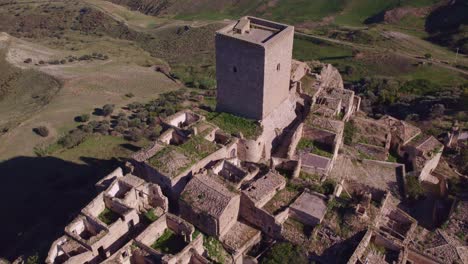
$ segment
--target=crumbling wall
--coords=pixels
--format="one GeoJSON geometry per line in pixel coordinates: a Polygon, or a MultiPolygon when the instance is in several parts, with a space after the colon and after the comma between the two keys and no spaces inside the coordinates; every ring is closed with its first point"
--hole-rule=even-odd
{"type": "Polygon", "coordinates": [[[96,183],[96,185],[95,185],[98,190],[103,190],[107,188],[108,188],[113,181],[118,178],[123,177],[123,172],[122,168],[118,167],[115,170],[96,183]]]}
{"type": "Polygon", "coordinates": [[[342,89],[344,89],[343,81],[341,75],[337,69],[330,64],[326,64],[322,69],[320,73],[320,82],[321,82],[320,86],[325,87],[332,87],[342,89]]]}
{"type": "Polygon", "coordinates": [[[149,200],[149,204],[154,207],[160,207],[166,212],[167,212],[169,208],[169,204],[168,199],[163,193],[159,185],[154,184],[150,184],[149,187],[149,194],[150,192],[149,200]]]}
{"type": "Polygon", "coordinates": [[[295,154],[297,146],[302,136],[303,132],[304,124],[302,123],[298,125],[294,133],[291,138],[291,141],[288,147],[287,157],[291,159],[295,154]]]}
{"type": "Polygon", "coordinates": [[[282,225],[276,221],[275,217],[264,210],[255,206],[254,202],[246,195],[243,192],[241,195],[241,204],[239,213],[240,217],[252,225],[258,228],[268,235],[275,238],[281,238],[282,225]]]}
{"type": "Polygon", "coordinates": [[[372,237],[372,231],[373,230],[369,229],[368,230],[354,251],[354,252],[348,261],[347,264],[353,264],[358,263],[358,261],[360,258],[364,253],[369,244],[372,237]]]}
{"type": "Polygon", "coordinates": [[[431,174],[433,170],[437,167],[439,162],[442,155],[442,150],[441,150],[436,153],[435,154],[431,159],[427,159],[420,173],[419,178],[420,181],[430,181],[430,178],[432,178],[431,174]]]}

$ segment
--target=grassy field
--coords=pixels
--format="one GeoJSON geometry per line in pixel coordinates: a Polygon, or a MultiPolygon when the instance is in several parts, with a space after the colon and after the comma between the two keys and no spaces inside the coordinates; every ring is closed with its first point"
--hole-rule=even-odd
{"type": "MultiPolygon", "coordinates": [[[[181,87],[162,74],[149,67],[139,65],[147,62],[158,63],[158,59],[151,57],[148,53],[127,41],[108,38],[97,39],[93,41],[90,36],[84,36],[89,42],[74,41],[72,34],[68,41],[76,48],[72,51],[60,49],[58,43],[56,47],[46,38],[41,41],[44,45],[22,41],[11,38],[11,42],[8,48],[9,60],[18,66],[26,67],[25,72],[36,72],[40,76],[52,76],[63,82],[62,88],[38,108],[33,111],[24,112],[33,106],[31,103],[20,104],[22,98],[28,98],[32,91],[28,85],[29,90],[21,96],[16,93],[11,93],[5,107],[17,101],[16,108],[26,114],[22,120],[14,119],[21,122],[16,129],[9,130],[7,134],[0,137],[0,160],[19,155],[33,155],[33,149],[36,145],[52,143],[64,132],[76,126],[73,117],[85,113],[91,113],[96,108],[108,103],[119,105],[125,105],[133,101],[144,101],[157,98],[158,94],[176,89],[181,87]],[[41,59],[45,60],[59,58],[67,54],[78,55],[97,51],[109,54],[109,61],[99,61],[76,62],[59,65],[36,66],[32,64],[25,65],[22,61],[29,57],[36,63],[41,59]],[[52,133],[48,138],[39,137],[32,132],[33,128],[40,125],[46,125],[52,133]],[[130,92],[135,96],[130,99],[124,95],[130,92]],[[43,45],[50,47],[57,49],[47,48],[43,45]],[[45,58],[43,54],[48,54],[45,58]]],[[[1,112],[7,116],[13,116],[12,108],[8,107],[8,111],[1,112]]],[[[31,82],[39,86],[41,82],[36,80],[31,82]]],[[[46,97],[47,93],[43,92],[39,98],[46,97]]]]}
{"type": "Polygon", "coordinates": [[[149,141],[143,139],[137,142],[129,142],[121,137],[94,135],[88,138],[82,143],[77,146],[70,149],[64,149],[60,147],[53,152],[52,156],[65,160],[72,161],[79,164],[85,162],[83,159],[85,156],[103,160],[110,160],[114,158],[128,158],[133,153],[143,147],[147,147],[150,143],[149,141]]]}

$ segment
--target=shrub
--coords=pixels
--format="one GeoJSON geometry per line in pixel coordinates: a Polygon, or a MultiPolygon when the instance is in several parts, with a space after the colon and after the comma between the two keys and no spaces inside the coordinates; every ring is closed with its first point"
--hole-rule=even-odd
{"type": "Polygon", "coordinates": [[[125,96],[129,98],[133,98],[135,95],[134,94],[130,92],[131,93],[126,93],[125,96]]]}
{"type": "Polygon", "coordinates": [[[70,132],[70,133],[61,138],[58,142],[61,145],[66,148],[71,148],[76,146],[83,142],[86,138],[87,134],[80,130],[76,129],[71,131],[70,132]]]}
{"type": "Polygon", "coordinates": [[[86,133],[92,133],[94,129],[94,127],[92,125],[88,124],[81,126],[81,130],[85,132],[86,133]]]}
{"type": "Polygon", "coordinates": [[[122,126],[119,126],[119,125],[115,127],[114,130],[116,132],[123,134],[125,131],[127,129],[122,126]]]}
{"type": "Polygon", "coordinates": [[[424,191],[417,177],[413,176],[407,176],[406,179],[406,192],[409,198],[413,200],[416,200],[423,196],[424,192],[424,191]]]}
{"type": "Polygon", "coordinates": [[[117,125],[118,126],[120,126],[124,128],[128,128],[129,126],[129,122],[127,120],[121,119],[122,120],[118,120],[117,125]]]}
{"type": "Polygon", "coordinates": [[[116,107],[112,104],[107,104],[103,106],[102,111],[102,112],[104,116],[108,116],[112,114],[114,110],[114,107],[116,107]]]}
{"type": "Polygon", "coordinates": [[[28,58],[24,60],[24,63],[31,63],[32,61],[32,59],[30,58],[28,58]]]}
{"type": "Polygon", "coordinates": [[[432,58],[432,54],[428,53],[427,53],[425,54],[424,55],[425,59],[431,59],[432,58]]]}
{"type": "Polygon", "coordinates": [[[309,263],[306,254],[302,251],[300,247],[295,246],[288,242],[281,242],[283,243],[278,243],[273,246],[269,251],[265,257],[261,262],[263,264],[278,264],[289,263],[304,264],[309,263]]]}
{"type": "Polygon", "coordinates": [[[431,107],[430,112],[430,116],[433,118],[441,117],[444,113],[445,112],[445,108],[443,104],[435,104],[431,107]]]}
{"type": "Polygon", "coordinates": [[[33,129],[34,132],[39,135],[43,137],[47,137],[49,135],[49,131],[47,127],[43,126],[39,126],[39,127],[33,129]]]}
{"type": "Polygon", "coordinates": [[[83,114],[81,115],[76,118],[78,120],[76,121],[83,122],[88,122],[90,118],[90,115],[88,114],[83,114]]]}
{"type": "Polygon", "coordinates": [[[110,128],[109,124],[103,122],[101,123],[95,128],[95,132],[102,133],[100,134],[107,135],[108,133],[110,128]]]}
{"type": "Polygon", "coordinates": [[[129,140],[136,142],[140,140],[141,140],[142,136],[142,132],[138,129],[137,128],[133,128],[129,130],[128,137],[129,140]]]}
{"type": "Polygon", "coordinates": [[[141,124],[141,120],[137,118],[135,118],[131,120],[128,123],[128,127],[139,127],[141,124]]]}

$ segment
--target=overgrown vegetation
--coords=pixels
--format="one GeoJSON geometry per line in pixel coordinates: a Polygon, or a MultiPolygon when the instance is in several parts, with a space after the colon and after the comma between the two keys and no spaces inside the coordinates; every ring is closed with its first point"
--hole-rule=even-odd
{"type": "Polygon", "coordinates": [[[153,222],[157,220],[158,218],[155,213],[153,208],[151,208],[151,209],[145,212],[144,215],[146,219],[150,222],[153,222]]]}
{"type": "Polygon", "coordinates": [[[207,121],[211,122],[219,127],[224,131],[230,134],[237,134],[241,133],[246,138],[250,139],[254,139],[258,137],[262,133],[262,129],[260,125],[254,120],[244,118],[227,113],[221,112],[207,112],[206,115],[207,121]]]}
{"type": "Polygon", "coordinates": [[[260,263],[265,264],[281,264],[288,263],[305,264],[309,262],[305,253],[301,247],[295,246],[288,242],[281,242],[276,244],[270,249],[266,255],[261,261],[260,263]]]}
{"type": "Polygon", "coordinates": [[[208,236],[204,236],[203,245],[206,250],[207,254],[209,258],[217,263],[229,263],[229,261],[226,256],[228,256],[227,252],[225,250],[222,245],[220,241],[213,237],[208,236]]]}
{"type": "Polygon", "coordinates": [[[419,199],[420,198],[424,195],[424,190],[421,185],[417,177],[413,176],[407,176],[406,178],[406,182],[405,189],[407,194],[410,199],[415,200],[419,199]]]}
{"type": "Polygon", "coordinates": [[[309,139],[305,138],[301,138],[297,146],[297,149],[300,150],[307,151],[311,153],[329,158],[333,158],[333,153],[332,153],[327,149],[319,142],[309,139]]]}
{"type": "Polygon", "coordinates": [[[110,225],[116,221],[119,217],[119,215],[108,208],[106,206],[103,211],[98,215],[98,218],[107,225],[110,225]]]}
{"type": "Polygon", "coordinates": [[[179,252],[185,247],[187,243],[185,241],[183,236],[176,234],[171,230],[169,228],[165,228],[164,233],[150,246],[153,248],[163,253],[168,254],[175,254],[179,252]]]}

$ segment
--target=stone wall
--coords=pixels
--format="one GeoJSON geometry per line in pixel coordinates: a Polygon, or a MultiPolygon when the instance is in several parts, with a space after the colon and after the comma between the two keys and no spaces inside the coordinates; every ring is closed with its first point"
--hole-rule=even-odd
{"type": "MultiPolygon", "coordinates": [[[[266,41],[261,43],[253,42],[225,34],[235,25],[233,24],[216,33],[216,53],[217,97],[217,110],[257,120],[261,120],[280,105],[288,96],[291,69],[292,50],[294,31],[294,27],[286,27],[266,41]]],[[[274,25],[274,23],[254,18],[247,18],[255,23],[274,25]]]]}
{"type": "Polygon", "coordinates": [[[362,256],[369,244],[372,237],[372,231],[373,230],[369,229],[364,236],[361,241],[358,245],[354,252],[348,261],[347,264],[353,264],[357,263],[358,259],[362,256]]]}
{"type": "Polygon", "coordinates": [[[268,235],[274,238],[280,239],[281,237],[282,226],[281,223],[277,222],[274,216],[270,214],[266,211],[260,208],[256,207],[253,201],[251,201],[249,197],[242,193],[241,196],[241,204],[239,213],[241,218],[255,227],[261,230],[268,235]]]}
{"type": "Polygon", "coordinates": [[[337,69],[330,64],[326,64],[322,69],[320,75],[320,82],[321,82],[320,86],[325,87],[332,87],[340,89],[344,89],[343,81],[341,75],[337,69]]]}

